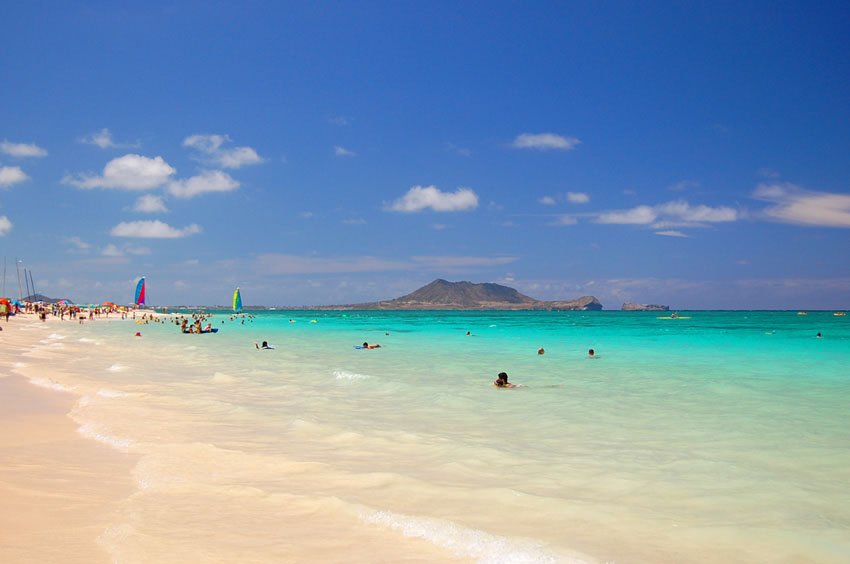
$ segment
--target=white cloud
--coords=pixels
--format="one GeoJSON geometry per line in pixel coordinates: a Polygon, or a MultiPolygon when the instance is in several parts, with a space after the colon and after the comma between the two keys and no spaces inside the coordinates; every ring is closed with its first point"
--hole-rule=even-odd
{"type": "Polygon", "coordinates": [[[662,231],[656,231],[655,233],[656,235],[672,237],[684,238],[688,238],[689,236],[681,231],[675,230],[666,230],[662,231]]]}
{"type": "Polygon", "coordinates": [[[195,134],[184,139],[183,146],[191,148],[203,154],[205,161],[225,168],[237,169],[243,166],[259,164],[264,161],[253,148],[246,146],[230,148],[223,148],[224,144],[230,142],[229,136],[225,135],[212,134],[208,135],[195,134]]]}
{"type": "Polygon", "coordinates": [[[166,183],[176,171],[160,156],[151,158],[135,154],[129,154],[110,160],[104,168],[102,175],[83,174],[75,176],[66,175],[62,182],[76,187],[85,189],[98,188],[112,188],[130,190],[146,190],[156,188],[166,183]]]}
{"type": "Polygon", "coordinates": [[[179,198],[191,198],[205,193],[220,192],[229,192],[240,188],[240,183],[223,171],[202,171],[201,174],[183,180],[179,180],[171,182],[168,187],[168,192],[172,195],[179,198]]]}
{"type": "Polygon", "coordinates": [[[850,227],[850,193],[834,193],[810,191],[789,183],[779,184],[762,184],[757,187],[753,196],[758,199],[771,202],[775,205],[764,210],[764,215],[771,219],[783,222],[804,225],[846,228],[850,227]]]}
{"type": "Polygon", "coordinates": [[[724,206],[714,207],[703,205],[693,206],[682,200],[668,202],[654,206],[642,205],[626,210],[617,210],[600,213],[596,216],[595,223],[607,224],[650,225],[656,229],[664,229],[672,227],[704,227],[707,223],[730,222],[740,219],[740,212],[736,209],[724,206]]]}
{"type": "Polygon", "coordinates": [[[7,218],[9,217],[5,216],[0,216],[0,236],[4,236],[11,231],[13,226],[12,222],[7,218]]]}
{"type": "Polygon", "coordinates": [[[454,212],[474,209],[479,205],[478,197],[471,188],[460,187],[454,193],[440,191],[436,186],[414,186],[401,198],[396,200],[386,208],[391,211],[404,212],[418,212],[429,208],[437,212],[454,212]]]}
{"type": "Polygon", "coordinates": [[[113,244],[109,244],[102,250],[101,255],[108,257],[121,257],[125,255],[117,246],[113,244]]]}
{"type": "Polygon", "coordinates": [[[458,146],[450,142],[446,142],[446,150],[460,156],[466,157],[470,157],[472,154],[471,150],[467,148],[458,146]]]}
{"type": "Polygon", "coordinates": [[[150,194],[145,194],[137,199],[133,207],[133,211],[144,213],[163,213],[168,211],[162,198],[162,197],[150,194]]]}
{"type": "Polygon", "coordinates": [[[139,143],[118,143],[114,141],[111,133],[108,128],[102,128],[104,129],[83,137],[79,139],[79,142],[94,145],[104,149],[125,147],[138,147],[139,143]]]}
{"type": "Polygon", "coordinates": [[[569,215],[560,215],[552,225],[563,226],[569,226],[577,224],[577,218],[573,216],[569,215]]]}
{"type": "Polygon", "coordinates": [[[655,207],[663,218],[669,218],[668,222],[678,221],[683,224],[709,222],[725,222],[736,221],[739,217],[739,212],[733,208],[724,206],[716,207],[712,207],[704,205],[691,206],[687,202],[679,200],[665,203],[655,207]]]}
{"type": "Polygon", "coordinates": [[[548,206],[552,206],[556,205],[556,199],[550,196],[544,196],[540,198],[539,197],[538,201],[540,204],[548,206]]]}
{"type": "Polygon", "coordinates": [[[334,146],[334,155],[341,157],[350,157],[357,156],[355,152],[345,148],[341,146],[334,146]]]}
{"type": "Polygon", "coordinates": [[[329,124],[340,126],[348,126],[352,124],[353,118],[342,116],[333,116],[327,119],[329,124]]]}
{"type": "Polygon", "coordinates": [[[152,254],[152,250],[148,247],[129,244],[130,245],[125,245],[123,249],[125,253],[133,255],[146,256],[152,254]]]}
{"type": "Polygon", "coordinates": [[[0,143],[0,152],[13,157],[42,157],[48,154],[47,150],[36,145],[37,144],[17,143],[13,143],[6,140],[0,143]]]}
{"type": "Polygon", "coordinates": [[[572,203],[582,204],[590,202],[590,198],[588,194],[579,192],[567,192],[567,200],[572,203]]]}
{"type": "Polygon", "coordinates": [[[201,227],[196,224],[192,224],[181,229],[173,227],[161,221],[155,220],[153,221],[144,221],[122,222],[115,226],[111,231],[111,235],[121,237],[150,238],[180,238],[196,234],[202,231],[201,227]]]}
{"type": "Polygon", "coordinates": [[[701,185],[698,181],[690,180],[683,180],[670,185],[669,190],[677,192],[686,191],[690,189],[697,188],[701,185]]]}
{"type": "Polygon", "coordinates": [[[658,216],[652,206],[642,205],[627,210],[603,212],[598,215],[596,219],[596,223],[607,224],[631,224],[644,225],[653,223],[658,216]]]}
{"type": "Polygon", "coordinates": [[[72,237],[68,237],[64,239],[66,243],[70,244],[74,248],[68,252],[73,252],[83,254],[87,253],[92,246],[77,236],[72,237]]]}
{"type": "Polygon", "coordinates": [[[515,148],[523,149],[550,150],[562,150],[567,151],[572,149],[582,142],[578,138],[572,137],[567,137],[552,133],[540,133],[538,134],[524,133],[517,136],[511,145],[515,148]]]}
{"type": "Polygon", "coordinates": [[[8,187],[26,180],[29,178],[20,167],[14,166],[4,166],[0,168],[0,187],[8,187]]]}

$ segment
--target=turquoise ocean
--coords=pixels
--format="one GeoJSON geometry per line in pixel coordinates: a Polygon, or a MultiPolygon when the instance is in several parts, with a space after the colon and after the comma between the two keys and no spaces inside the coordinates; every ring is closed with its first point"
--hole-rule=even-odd
{"type": "Polygon", "coordinates": [[[36,370],[40,358],[60,362],[63,370],[38,384],[71,390],[80,396],[72,415],[83,434],[138,457],[133,472],[137,488],[99,540],[115,561],[265,561],[692,562],[850,562],[850,319],[827,312],[680,312],[681,319],[660,319],[657,312],[492,312],[262,311],[242,319],[217,311],[211,320],[218,334],[184,336],[173,323],[138,325],[131,321],[98,321],[66,327],[55,324],[24,361],[21,371],[36,370]],[[491,383],[503,370],[519,388],[497,389],[491,383]],[[378,350],[356,350],[363,341],[382,344],[378,350]],[[276,348],[260,352],[253,344],[265,340],[276,348]]]}

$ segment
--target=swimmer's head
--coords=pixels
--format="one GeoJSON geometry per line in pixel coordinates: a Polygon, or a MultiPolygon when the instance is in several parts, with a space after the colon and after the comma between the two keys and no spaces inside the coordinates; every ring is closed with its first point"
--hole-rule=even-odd
{"type": "Polygon", "coordinates": [[[595,353],[594,349],[589,349],[588,352],[588,356],[592,357],[596,354],[595,353]]]}
{"type": "Polygon", "coordinates": [[[369,342],[364,342],[362,346],[364,347],[364,348],[369,346],[368,343],[369,342]]]}
{"type": "Polygon", "coordinates": [[[506,383],[508,382],[508,377],[507,373],[503,372],[500,372],[498,375],[498,380],[502,381],[506,383]]]}

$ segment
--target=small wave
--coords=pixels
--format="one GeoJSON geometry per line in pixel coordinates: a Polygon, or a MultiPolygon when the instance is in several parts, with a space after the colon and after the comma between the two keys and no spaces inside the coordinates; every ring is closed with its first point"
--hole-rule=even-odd
{"type": "Polygon", "coordinates": [[[350,380],[348,381],[366,379],[370,378],[370,376],[347,371],[343,370],[334,370],[333,374],[337,380],[350,380]]]}
{"type": "Polygon", "coordinates": [[[48,336],[48,339],[55,340],[59,340],[64,339],[67,337],[65,336],[57,333],[53,333],[48,336]]]}
{"type": "Polygon", "coordinates": [[[116,363],[107,368],[107,371],[112,372],[120,372],[126,370],[127,368],[126,366],[116,363]]]}
{"type": "Polygon", "coordinates": [[[115,390],[109,389],[100,389],[97,393],[97,395],[103,397],[108,398],[112,398],[123,397],[128,395],[127,393],[115,390]]]}
{"type": "Polygon", "coordinates": [[[69,388],[51,379],[38,377],[33,377],[35,378],[30,378],[30,382],[35,385],[42,387],[59,391],[63,391],[67,392],[73,388],[69,388]]]}
{"type": "MultiPolygon", "coordinates": [[[[367,523],[386,527],[399,532],[406,537],[420,538],[428,541],[435,545],[449,550],[460,557],[473,558],[479,563],[488,564],[503,564],[548,563],[565,562],[563,558],[545,551],[540,544],[529,541],[512,540],[478,530],[466,528],[448,521],[397,514],[387,511],[375,511],[360,514],[360,518],[367,523]]],[[[586,560],[570,559],[565,561],[574,564],[586,564],[586,560]]]]}
{"type": "Polygon", "coordinates": [[[20,362],[16,362],[13,366],[13,368],[17,369],[24,368],[29,365],[26,364],[28,363],[20,362]]]}
{"type": "Polygon", "coordinates": [[[85,343],[91,343],[100,344],[96,340],[88,338],[82,338],[78,339],[78,342],[85,343]]]}
{"type": "Polygon", "coordinates": [[[78,428],[78,432],[83,436],[87,438],[93,439],[108,445],[122,452],[127,452],[132,444],[131,440],[111,436],[101,431],[98,427],[91,423],[86,423],[78,428]]]}

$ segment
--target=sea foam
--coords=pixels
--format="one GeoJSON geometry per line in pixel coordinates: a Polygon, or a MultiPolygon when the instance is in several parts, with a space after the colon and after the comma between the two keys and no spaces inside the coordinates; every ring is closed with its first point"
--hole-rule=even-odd
{"type": "Polygon", "coordinates": [[[93,423],[87,423],[80,426],[77,430],[84,437],[89,438],[108,445],[122,452],[127,452],[133,443],[130,439],[116,437],[109,435],[104,432],[93,423]]]}
{"type": "Polygon", "coordinates": [[[547,552],[539,544],[529,541],[513,540],[478,530],[466,528],[449,521],[411,516],[386,511],[362,512],[359,516],[364,522],[385,527],[399,532],[406,537],[420,538],[440,547],[448,549],[459,557],[472,558],[483,564],[511,564],[567,562],[571,564],[586,564],[585,560],[573,558],[566,559],[547,552]]]}
{"type": "Polygon", "coordinates": [[[37,386],[54,390],[67,392],[73,389],[65,386],[53,380],[46,378],[38,377],[29,378],[31,383],[37,386]]]}
{"type": "Polygon", "coordinates": [[[351,372],[343,370],[334,370],[333,374],[337,380],[347,380],[351,381],[356,380],[367,379],[371,376],[362,374],[351,372]]]}

